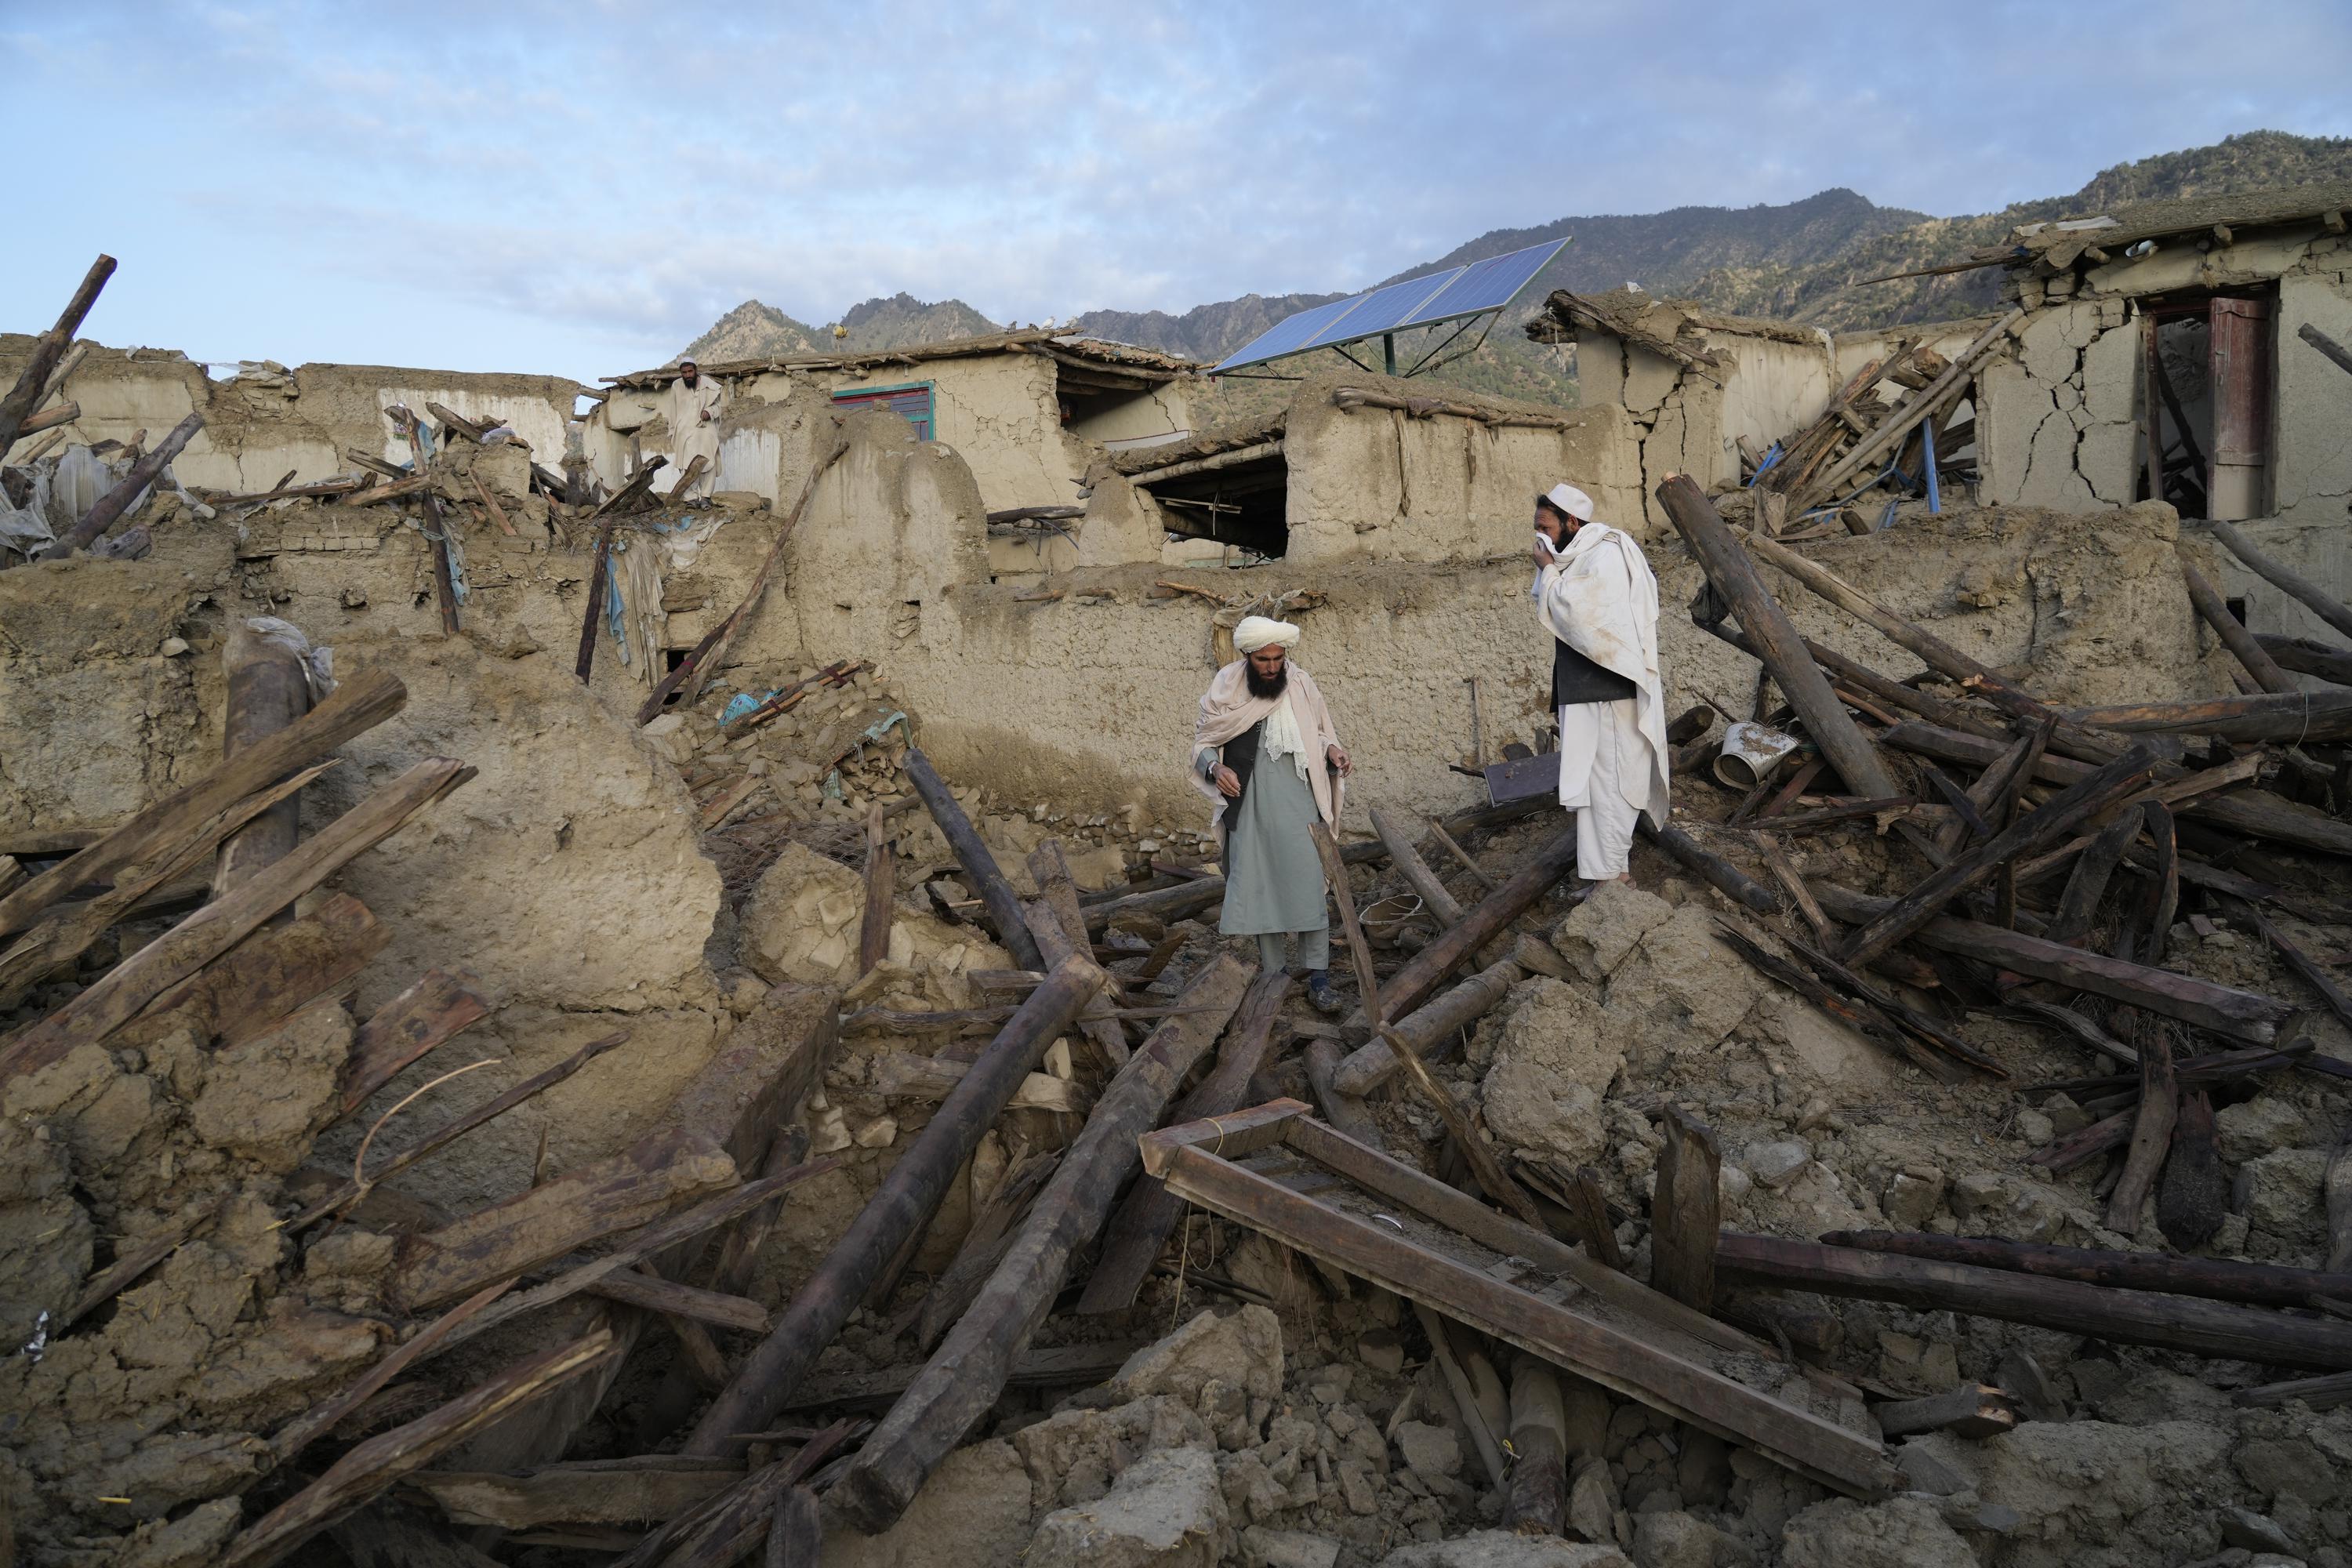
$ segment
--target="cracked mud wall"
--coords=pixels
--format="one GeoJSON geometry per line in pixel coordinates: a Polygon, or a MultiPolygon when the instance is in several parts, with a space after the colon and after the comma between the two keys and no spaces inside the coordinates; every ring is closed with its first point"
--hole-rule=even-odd
{"type": "Polygon", "coordinates": [[[1496,409],[1567,420],[1567,428],[1496,425],[1444,413],[1427,417],[1376,407],[1340,408],[1330,400],[1334,387],[1375,385],[1407,397],[1421,394],[1415,384],[1360,375],[1308,382],[1292,400],[1283,433],[1288,483],[1286,503],[1289,562],[1301,564],[1364,560],[1430,563],[1525,555],[1535,497],[1564,480],[1591,492],[1602,520],[1638,517],[1633,442],[1622,409],[1597,407],[1569,412],[1486,399],[1496,409]]]}
{"type": "MultiPolygon", "coordinates": [[[[336,477],[350,470],[343,450],[352,446],[396,462],[408,459],[404,447],[395,450],[383,410],[397,401],[422,414],[428,400],[468,417],[512,426],[543,463],[557,465],[564,451],[564,426],[580,387],[563,377],[504,374],[474,374],[362,365],[256,366],[249,374],[209,379],[205,367],[174,350],[110,349],[89,343],[87,355],[65,382],[61,396],[81,405],[82,416],[68,427],[81,444],[129,439],[144,428],[152,444],[193,411],[203,411],[206,423],[173,466],[182,485],[236,491],[268,489],[292,469],[297,484],[336,477]]],[[[23,334],[0,334],[0,375],[13,380],[35,342],[23,334]]]]}
{"type": "MultiPolygon", "coordinates": [[[[463,1103],[473,1104],[619,1027],[633,1037],[561,1086],[402,1179],[409,1195],[457,1207],[478,1205],[527,1186],[543,1133],[549,1160],[563,1164],[608,1152],[642,1131],[724,1036],[730,1021],[702,958],[722,894],[717,868],[700,855],[691,801],[675,772],[609,703],[583,689],[572,672],[572,640],[518,656],[440,634],[434,614],[377,616],[340,603],[357,574],[405,574],[404,552],[424,552],[403,533],[381,551],[242,560],[226,529],[187,519],[159,531],[156,552],[138,563],[80,559],[0,572],[0,828],[104,827],[209,772],[218,754],[225,689],[218,644],[231,616],[277,613],[335,647],[338,669],[390,668],[409,687],[404,711],[341,749],[341,763],[305,795],[309,832],[425,754],[456,755],[481,771],[310,897],[346,889],[369,906],[394,938],[357,982],[361,1016],[432,966],[470,969],[496,1010],[453,1046],[403,1076],[325,1157],[346,1159],[366,1121],[431,1075],[486,1057],[495,1064],[471,1075],[463,1103]]],[[[509,594],[521,618],[559,616],[560,595],[546,584],[509,594]]]]}
{"type": "Polygon", "coordinates": [[[2143,329],[2136,308],[2119,298],[2072,301],[2035,312],[2018,330],[2012,352],[1986,364],[1979,374],[1980,497],[1989,503],[2089,510],[2133,502],[2142,465],[2139,413],[2143,329]]]}

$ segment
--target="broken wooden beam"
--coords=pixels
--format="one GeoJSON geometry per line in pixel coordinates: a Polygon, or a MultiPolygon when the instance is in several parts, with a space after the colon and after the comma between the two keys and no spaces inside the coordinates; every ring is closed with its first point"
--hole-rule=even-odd
{"type": "MultiPolygon", "coordinates": [[[[1076,1308],[1082,1315],[1118,1310],[1131,1305],[1181,1214],[1182,1203],[1156,1182],[1136,1182],[1108,1228],[1108,1237],[1076,1308]]],[[[1178,1123],[1229,1113],[1243,1105],[1250,1079],[1266,1059],[1281,1006],[1295,983],[1286,972],[1271,969],[1255,976],[1224,1032],[1214,1068],[1171,1115],[1178,1123]]]]}
{"type": "MultiPolygon", "coordinates": [[[[2352,824],[2263,790],[2239,791],[2200,795],[2179,805],[2180,814],[2244,836],[2352,858],[2352,824]]],[[[2001,743],[1939,726],[1907,721],[1887,730],[1881,738],[1885,744],[1938,760],[1959,762],[1980,767],[1989,764],[2003,748],[2001,743]]],[[[2068,786],[2089,775],[2094,766],[2072,757],[2045,753],[2036,772],[2046,782],[2068,786]]],[[[2177,776],[2168,768],[2159,771],[2168,779],[2177,776]]]]}
{"type": "MultiPolygon", "coordinates": [[[[1514,958],[1507,958],[1456,984],[1391,1026],[1424,1056],[1431,1054],[1458,1031],[1468,1026],[1501,1003],[1511,987],[1526,977],[1528,970],[1514,958]]],[[[1377,1036],[1342,1060],[1333,1077],[1334,1089],[1351,1097],[1364,1097],[1390,1080],[1402,1065],[1385,1039],[1377,1036]]]]}
{"type": "Polygon", "coordinates": [[[907,777],[927,807],[986,909],[1000,942],[1022,968],[1043,968],[1041,954],[1028,927],[1020,900],[998,866],[990,849],[919,747],[909,746],[903,763],[907,777]]]}
{"type": "Polygon", "coordinates": [[[1567,1419],[1557,1372],[1542,1358],[1522,1352],[1512,1360],[1509,1382],[1509,1440],[1513,1455],[1502,1519],[1504,1528],[1522,1535],[1559,1536],[1566,1529],[1568,1493],[1567,1419]]]}
{"type": "Polygon", "coordinates": [[[2193,608],[2262,691],[2274,693],[2292,691],[2297,689],[2250,631],[2231,611],[2219,590],[2186,558],[2179,563],[2184,584],[2193,608]]]}
{"type": "Polygon", "coordinates": [[[1719,1229],[1721,1149],[1717,1134],[1676,1105],[1665,1107],[1663,1127],[1664,1141],[1659,1152],[1652,1215],[1653,1247],[1652,1287],[1700,1312],[1712,1311],[1716,1294],[1716,1240],[1719,1229]]]}
{"type": "Polygon", "coordinates": [[[2261,550],[2234,524],[2216,520],[2202,525],[2250,570],[2298,602],[2341,635],[2352,637],[2352,608],[2319,585],[2261,550]]]}
{"type": "Polygon", "coordinates": [[[1637,832],[1726,895],[1753,912],[1763,914],[1777,913],[1782,907],[1780,897],[1745,874],[1725,858],[1703,847],[1688,832],[1669,823],[1653,828],[1643,817],[1637,825],[1637,832]]]}
{"type": "Polygon", "coordinates": [[[1911,1436],[1945,1430],[1965,1439],[1982,1440],[2014,1430],[2019,1418],[2016,1407],[2006,1392],[1988,1384],[1967,1383],[1937,1395],[1885,1402],[1872,1408],[1883,1434],[1889,1437],[1911,1436]]]}
{"type": "Polygon", "coordinates": [[[1025,1077],[1037,1068],[1049,1044],[1073,1023],[1087,1001],[1100,993],[1105,974],[1086,958],[1075,954],[1057,965],[1048,981],[1031,994],[891,1168],[871,1198],[793,1297],[770,1333],[742,1362],[732,1383],[714,1399],[684,1445],[687,1453],[726,1457],[740,1450],[740,1434],[757,1431],[778,1412],[910,1238],[929,1222],[957,1173],[1025,1077]]]}
{"type": "Polygon", "coordinates": [[[2174,1074],[2169,1031],[2159,1026],[2143,1030],[2138,1042],[2140,1095],[2123,1170],[2109,1197],[2105,1222],[2108,1229],[2127,1236],[2139,1234],[2141,1214],[2168,1152],[2179,1110],[2178,1084],[2174,1074]]]}
{"type": "Polygon", "coordinates": [[[425,1416],[355,1446],[314,1481],[231,1540],[219,1561],[223,1568],[260,1568],[279,1561],[303,1542],[351,1514],[445,1452],[514,1411],[595,1368],[613,1352],[612,1336],[602,1331],[528,1357],[425,1416]]]}
{"type": "Polygon", "coordinates": [[[605,1159],[583,1165],[432,1232],[399,1237],[386,1282],[387,1295],[410,1310],[437,1305],[498,1279],[526,1273],[598,1238],[644,1225],[681,1199],[701,1197],[740,1184],[735,1164],[706,1131],[658,1133],[605,1159]]]}
{"type": "Polygon", "coordinates": [[[2204,735],[2247,744],[2341,741],[2352,737],[2352,691],[2303,692],[2281,675],[2285,689],[2223,698],[2165,700],[2073,710],[2066,716],[2072,721],[2126,733],[2179,733],[2204,735]]]}
{"type": "MultiPolygon", "coordinates": [[[[2284,1002],[1976,921],[1938,916],[1915,930],[1911,937],[1924,945],[2107,997],[2256,1045],[2268,1046],[2294,1009],[2284,1002]]],[[[1891,908],[1895,900],[1866,896],[1827,883],[1811,883],[1816,898],[1834,918],[1856,923],[1891,908]]]]}
{"type": "Polygon", "coordinates": [[[2317,1297],[2352,1300],[2352,1274],[2157,1252],[2133,1252],[1981,1237],[1949,1237],[1929,1232],[1881,1231],[1829,1231],[1818,1239],[1824,1245],[2023,1273],[2101,1286],[2166,1293],[2255,1305],[2302,1308],[2317,1297]]]}
{"type": "Polygon", "coordinates": [[[885,832],[886,809],[878,800],[869,805],[866,831],[865,900],[860,926],[857,972],[861,976],[869,973],[887,956],[892,929],[895,894],[893,848],[885,832]]]}
{"type": "Polygon", "coordinates": [[[115,258],[101,253],[89,268],[54,324],[34,342],[30,353],[8,394],[0,399],[0,455],[5,455],[19,437],[24,425],[50,389],[50,378],[71,348],[75,335],[117,265],[115,258]]]}
{"type": "Polygon", "coordinates": [[[742,1479],[743,1467],[737,1462],[646,1455],[620,1459],[559,1463],[518,1474],[430,1469],[408,1477],[405,1489],[426,1496],[455,1525],[514,1531],[558,1522],[633,1525],[672,1517],[721,1492],[742,1479]]]}
{"type": "Polygon", "coordinates": [[[1943,906],[1964,891],[1991,878],[2002,865],[2051,846],[2077,826],[2137,791],[2155,771],[2156,757],[2145,748],[2135,747],[2115,761],[2100,767],[2052,800],[1939,868],[1850,935],[1837,956],[1848,965],[1864,963],[1935,918],[1943,906]]]}
{"type": "Polygon", "coordinates": [[[594,653],[602,622],[607,615],[609,573],[614,524],[608,521],[599,528],[593,547],[593,563],[584,600],[583,627],[575,658],[575,675],[582,683],[588,684],[593,671],[594,653]]]}
{"type": "Polygon", "coordinates": [[[1441,928],[1458,923],[1465,911],[1423,859],[1407,832],[1376,807],[1370,813],[1370,819],[1392,864],[1436,919],[1441,928]]]}
{"type": "Polygon", "coordinates": [[[1462,921],[1444,931],[1391,975],[1380,993],[1381,1016],[1352,1015],[1346,1026],[1365,1029],[1402,1017],[1422,1005],[1450,973],[1528,910],[1574,867],[1576,833],[1573,826],[1552,838],[1497,889],[1469,910],[1462,921]]]}
{"type": "Polygon", "coordinates": [[[351,1114],[400,1071],[489,1013],[488,1002],[470,987],[479,983],[471,973],[436,969],[425,973],[373,1014],[358,1029],[352,1050],[338,1075],[338,1102],[341,1114],[351,1114]]]}
{"type": "Polygon", "coordinates": [[[396,678],[383,670],[365,670],[346,679],[331,696],[300,719],[224,763],[205,777],[150,806],[0,900],[0,937],[25,929],[35,916],[87,884],[110,885],[125,868],[194,823],[221,811],[301,767],[321,761],[346,741],[393,716],[406,701],[406,689],[396,678]]]}
{"type": "Polygon", "coordinates": [[[1686,476],[1676,476],[1657,488],[1656,497],[1765,664],[1804,722],[1807,731],[1852,792],[1874,798],[1901,793],[1874,749],[1839,700],[1748,555],[1697,485],[1686,476]]]}
{"type": "Polygon", "coordinates": [[[1013,1237],[1012,1245],[973,1304],[932,1355],[929,1363],[866,1443],[832,1493],[834,1505],[863,1532],[877,1534],[897,1521],[930,1474],[1002,1394],[1013,1363],[1058,1294],[1077,1252],[1100,1228],[1119,1189],[1141,1163],[1137,1139],[1152,1130],[1177,1088],[1239,1005],[1255,970],[1227,954],[1203,967],[1184,990],[1185,1000],[1211,1011],[1169,1021],[1155,1031],[1109,1084],[1084,1129],[1013,1237]]]}
{"type": "Polygon", "coordinates": [[[746,1332],[763,1332],[772,1325],[769,1312],[757,1302],[742,1297],[687,1285],[647,1273],[642,1268],[612,1271],[586,1288],[589,1294],[667,1315],[746,1332]]]}
{"type": "Polygon", "coordinates": [[[190,975],[377,842],[395,832],[410,816],[472,776],[473,770],[452,759],[431,758],[420,763],[352,808],[237,890],[192,914],[49,1015],[18,1032],[0,1052],[0,1077],[38,1069],[83,1044],[101,1041],[162,991],[190,975]]]}
{"type": "Polygon", "coordinates": [[[2282,668],[2296,673],[2312,675],[2336,685],[2352,686],[2352,650],[2338,649],[2315,640],[2257,633],[2256,640],[2282,668]]]}
{"type": "Polygon", "coordinates": [[[2256,1308],[1795,1240],[1725,1232],[1718,1239],[1718,1268],[1744,1283],[1888,1301],[1920,1309],[1990,1317],[2120,1342],[2264,1363],[2352,1368],[2352,1322],[2303,1317],[2256,1308]]]}
{"type": "Polygon", "coordinates": [[[40,552],[40,560],[59,560],[101,538],[156,483],[163,470],[205,425],[202,413],[192,412],[169,432],[161,442],[133,463],[123,479],[100,498],[76,524],[40,552]]]}

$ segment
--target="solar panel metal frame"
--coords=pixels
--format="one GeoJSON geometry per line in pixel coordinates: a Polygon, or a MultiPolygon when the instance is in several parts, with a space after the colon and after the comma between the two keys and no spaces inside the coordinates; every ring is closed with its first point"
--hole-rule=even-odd
{"type": "Polygon", "coordinates": [[[1317,348],[1337,348],[1370,338],[1476,315],[1505,308],[1571,240],[1569,237],[1435,273],[1387,284],[1286,317],[1212,368],[1212,374],[1224,373],[1317,348]],[[1396,305],[1410,301],[1400,314],[1396,305]],[[1378,308],[1373,301],[1391,297],[1378,308]],[[1507,288],[1496,287],[1508,278],[1507,288]]]}

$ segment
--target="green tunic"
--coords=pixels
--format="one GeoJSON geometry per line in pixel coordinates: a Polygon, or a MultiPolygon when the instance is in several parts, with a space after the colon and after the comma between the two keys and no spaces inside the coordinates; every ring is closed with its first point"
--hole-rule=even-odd
{"type": "Polygon", "coordinates": [[[1261,752],[1240,805],[1226,816],[1225,889],[1219,930],[1225,936],[1327,931],[1328,917],[1324,872],[1309,830],[1319,818],[1309,784],[1299,776],[1290,757],[1271,757],[1261,752]]]}

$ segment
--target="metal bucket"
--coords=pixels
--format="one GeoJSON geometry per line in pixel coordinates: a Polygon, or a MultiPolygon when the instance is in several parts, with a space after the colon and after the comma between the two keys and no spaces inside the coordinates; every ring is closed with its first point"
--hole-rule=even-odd
{"type": "Polygon", "coordinates": [[[1753,721],[1743,721],[1731,723],[1727,729],[1714,769],[1717,778],[1729,787],[1745,791],[1755,787],[1801,745],[1793,736],[1753,721]]]}

